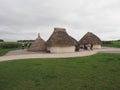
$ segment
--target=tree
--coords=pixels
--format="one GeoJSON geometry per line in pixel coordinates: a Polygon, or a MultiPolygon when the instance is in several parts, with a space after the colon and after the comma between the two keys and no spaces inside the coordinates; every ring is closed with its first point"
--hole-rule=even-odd
{"type": "Polygon", "coordinates": [[[4,40],[0,39],[0,42],[4,42],[4,40]]]}

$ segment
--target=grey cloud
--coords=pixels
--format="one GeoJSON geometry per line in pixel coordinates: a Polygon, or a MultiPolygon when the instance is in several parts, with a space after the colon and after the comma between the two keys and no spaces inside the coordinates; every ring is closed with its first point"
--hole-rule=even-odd
{"type": "Polygon", "coordinates": [[[67,28],[68,33],[74,37],[78,40],[87,32],[90,31],[98,35],[102,40],[119,39],[120,39],[120,34],[119,36],[120,30],[120,5],[119,7],[120,1],[118,0],[0,0],[0,38],[2,39],[9,40],[28,39],[34,39],[36,36],[38,32],[40,32],[42,37],[46,40],[47,40],[53,31],[53,28],[58,26],[59,27],[63,27],[67,28]]]}

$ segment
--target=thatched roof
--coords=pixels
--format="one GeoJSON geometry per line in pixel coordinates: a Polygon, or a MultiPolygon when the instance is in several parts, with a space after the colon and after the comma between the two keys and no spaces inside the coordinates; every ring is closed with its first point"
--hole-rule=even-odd
{"type": "Polygon", "coordinates": [[[100,38],[97,37],[97,36],[90,32],[87,32],[87,34],[85,34],[79,42],[79,44],[83,45],[84,44],[101,44],[101,42],[100,38]]]}
{"type": "Polygon", "coordinates": [[[40,34],[38,34],[38,38],[34,41],[28,50],[31,51],[42,51],[46,50],[46,46],[45,42],[40,36],[40,34]]]}
{"type": "Polygon", "coordinates": [[[62,47],[73,46],[77,45],[77,41],[73,38],[67,34],[66,30],[63,28],[54,28],[54,32],[53,33],[48,40],[46,44],[48,47],[55,46],[57,46],[60,47],[58,46],[62,47]]]}

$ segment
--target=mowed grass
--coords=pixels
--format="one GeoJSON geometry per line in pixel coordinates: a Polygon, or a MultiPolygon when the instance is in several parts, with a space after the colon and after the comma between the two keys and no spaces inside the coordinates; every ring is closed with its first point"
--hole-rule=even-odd
{"type": "Polygon", "coordinates": [[[104,54],[100,53],[92,56],[82,57],[73,58],[53,59],[36,59],[20,60],[14,61],[0,62],[0,90],[120,90],[120,54],[104,54]]]}
{"type": "Polygon", "coordinates": [[[111,43],[109,44],[104,44],[101,46],[111,47],[115,47],[120,48],[120,41],[111,41],[111,43]]]}
{"type": "Polygon", "coordinates": [[[21,49],[19,48],[12,48],[10,49],[0,49],[0,56],[2,56],[8,53],[9,51],[21,49]]]}

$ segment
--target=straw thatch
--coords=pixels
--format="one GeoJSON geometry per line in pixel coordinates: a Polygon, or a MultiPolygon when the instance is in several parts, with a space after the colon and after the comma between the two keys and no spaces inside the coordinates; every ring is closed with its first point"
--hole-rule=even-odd
{"type": "Polygon", "coordinates": [[[100,38],[97,37],[97,36],[90,32],[89,31],[86,35],[85,33],[85,37],[84,35],[83,37],[79,42],[80,45],[88,44],[101,45],[101,41],[100,38]]]}
{"type": "Polygon", "coordinates": [[[38,38],[34,41],[28,50],[31,51],[45,51],[46,49],[45,41],[40,37],[40,34],[38,34],[38,38]]]}
{"type": "Polygon", "coordinates": [[[54,28],[54,31],[50,38],[48,40],[46,44],[48,47],[52,47],[56,46],[61,47],[73,46],[77,45],[77,41],[73,38],[67,34],[66,30],[63,28],[54,28]]]}

